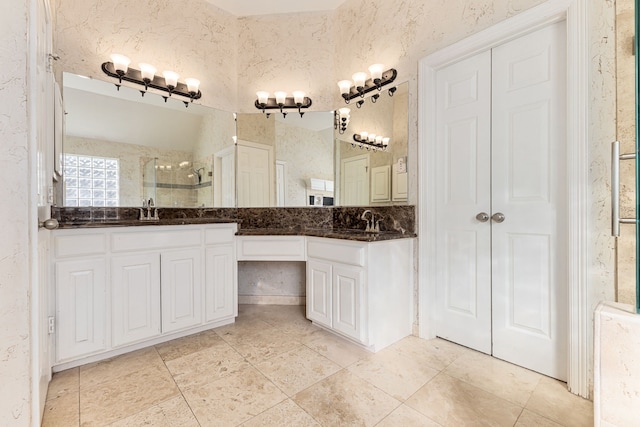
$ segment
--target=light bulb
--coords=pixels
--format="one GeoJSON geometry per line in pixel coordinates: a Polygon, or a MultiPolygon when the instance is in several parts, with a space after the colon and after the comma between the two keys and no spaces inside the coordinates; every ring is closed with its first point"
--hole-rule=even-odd
{"type": "Polygon", "coordinates": [[[348,118],[350,114],[350,109],[345,107],[343,108],[341,108],[338,110],[340,119],[341,118],[348,118]]]}
{"type": "Polygon", "coordinates": [[[198,79],[192,78],[187,78],[186,77],[185,82],[188,88],[189,93],[197,94],[199,90],[200,82],[198,79]]]}
{"type": "Polygon", "coordinates": [[[376,135],[377,134],[369,134],[368,137],[368,141],[373,143],[374,141],[375,143],[376,135]]]}
{"type": "Polygon", "coordinates": [[[360,139],[363,141],[367,141],[368,139],[368,132],[360,132],[360,139]]]}
{"type": "Polygon", "coordinates": [[[155,67],[149,64],[145,63],[140,63],[139,65],[143,81],[144,80],[154,81],[153,80],[155,76],[155,72],[158,70],[155,67]]]}
{"type": "Polygon", "coordinates": [[[305,92],[301,91],[294,91],[293,94],[295,104],[302,104],[306,95],[305,92]]]}
{"type": "Polygon", "coordinates": [[[113,63],[116,73],[120,72],[124,75],[127,71],[130,63],[131,62],[129,58],[123,55],[117,54],[111,54],[110,57],[112,63],[113,63]]]}
{"type": "Polygon", "coordinates": [[[389,145],[390,139],[389,137],[384,137],[382,140],[382,144],[385,148],[386,147],[389,145]]]}
{"type": "Polygon", "coordinates": [[[376,144],[381,145],[382,145],[383,137],[384,136],[379,135],[377,136],[376,136],[375,140],[376,144]]]}
{"type": "Polygon", "coordinates": [[[374,81],[376,80],[380,80],[382,76],[382,74],[384,70],[384,64],[372,64],[368,69],[371,75],[371,77],[374,81]]]}
{"type": "Polygon", "coordinates": [[[269,96],[269,92],[263,91],[257,91],[256,94],[258,99],[258,103],[261,104],[267,104],[269,96]]]}
{"type": "Polygon", "coordinates": [[[277,91],[273,93],[275,94],[276,102],[278,105],[283,104],[284,104],[287,96],[287,93],[284,91],[277,91]]]}
{"type": "Polygon", "coordinates": [[[352,83],[350,80],[342,80],[338,82],[338,85],[340,89],[341,94],[349,94],[352,83]]]}
{"type": "Polygon", "coordinates": [[[367,74],[363,72],[358,72],[354,74],[353,74],[352,78],[356,87],[358,88],[362,88],[365,86],[365,82],[367,78],[367,74]]]}
{"type": "Polygon", "coordinates": [[[176,72],[167,70],[163,71],[163,78],[164,76],[166,86],[170,88],[170,89],[174,89],[177,85],[177,83],[179,76],[176,72]]]}

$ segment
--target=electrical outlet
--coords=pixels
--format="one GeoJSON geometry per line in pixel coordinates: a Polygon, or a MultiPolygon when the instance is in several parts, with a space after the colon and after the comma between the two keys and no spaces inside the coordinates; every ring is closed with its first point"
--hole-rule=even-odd
{"type": "Polygon", "coordinates": [[[55,333],[55,317],[49,317],[48,320],[48,333],[51,334],[55,333]]]}

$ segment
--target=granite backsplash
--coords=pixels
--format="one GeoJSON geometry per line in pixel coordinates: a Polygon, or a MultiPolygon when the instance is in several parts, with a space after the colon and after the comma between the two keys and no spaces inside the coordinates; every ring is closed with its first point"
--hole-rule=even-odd
{"type": "MultiPolygon", "coordinates": [[[[365,229],[367,223],[360,218],[364,210],[369,209],[380,223],[380,231],[392,231],[415,234],[415,206],[389,206],[373,207],[316,207],[240,208],[158,208],[160,220],[157,225],[162,225],[164,220],[171,224],[170,220],[183,220],[186,225],[191,219],[195,223],[202,223],[209,219],[213,222],[225,221],[238,223],[240,229],[273,229],[290,230],[313,229],[337,230],[344,229],[365,229]]],[[[124,207],[117,208],[97,207],[52,207],[52,217],[58,220],[62,228],[79,227],[93,223],[109,223],[122,222],[133,226],[139,223],[140,208],[124,207]]],[[[151,225],[148,221],[145,225],[151,225]]]]}

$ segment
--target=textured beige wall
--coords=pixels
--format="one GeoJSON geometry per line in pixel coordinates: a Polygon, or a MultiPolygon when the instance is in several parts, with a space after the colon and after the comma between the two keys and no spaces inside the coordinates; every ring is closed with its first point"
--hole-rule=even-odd
{"type": "Polygon", "coordinates": [[[72,0],[53,0],[56,5],[54,43],[56,52],[61,58],[56,65],[58,76],[63,71],[108,80],[101,69],[101,64],[109,59],[109,54],[118,53],[128,56],[132,61],[132,67],[139,69],[137,63],[144,62],[152,64],[158,69],[158,74],[167,69],[180,73],[180,81],[187,77],[194,77],[200,79],[202,96],[199,103],[235,112],[237,84],[237,18],[202,0],[124,0],[102,1],[72,0]]]}
{"type": "MultiPolygon", "coordinates": [[[[617,92],[617,138],[621,143],[621,153],[632,153],[635,149],[636,128],[635,121],[635,57],[633,53],[634,18],[634,0],[617,0],[616,4],[617,92]]],[[[621,235],[617,240],[617,301],[629,304],[635,304],[636,292],[636,240],[635,236],[636,228],[633,224],[621,224],[621,235]]],[[[635,209],[635,161],[628,160],[621,162],[620,172],[621,184],[621,217],[632,218],[637,216],[635,209]]]]}
{"type": "Polygon", "coordinates": [[[335,106],[334,94],[337,90],[336,80],[332,78],[334,67],[333,61],[334,53],[333,25],[336,19],[331,12],[242,17],[238,21],[239,36],[238,49],[238,101],[237,110],[241,112],[255,112],[256,91],[270,91],[272,98],[275,91],[284,90],[290,94],[295,90],[305,91],[312,100],[311,110],[322,111],[332,110],[335,106]]]}
{"type": "Polygon", "coordinates": [[[2,204],[0,218],[5,226],[1,232],[2,240],[0,247],[0,383],[0,423],[5,426],[31,426],[30,361],[31,357],[30,328],[31,309],[30,304],[30,239],[29,235],[30,201],[35,200],[31,187],[30,160],[35,158],[35,153],[31,153],[29,148],[28,103],[27,38],[29,2],[13,2],[10,7],[4,6],[0,15],[0,91],[2,95],[0,105],[0,139],[2,143],[2,153],[0,157],[0,199],[2,204]]]}

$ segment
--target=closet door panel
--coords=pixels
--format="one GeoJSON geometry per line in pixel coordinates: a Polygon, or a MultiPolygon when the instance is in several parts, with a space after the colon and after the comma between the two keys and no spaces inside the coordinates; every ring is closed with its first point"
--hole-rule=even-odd
{"type": "Polygon", "coordinates": [[[561,260],[566,259],[564,246],[566,182],[563,172],[565,161],[565,55],[565,26],[562,21],[493,49],[492,106],[492,212],[504,214],[504,223],[492,222],[493,304],[493,352],[495,356],[559,379],[566,379],[566,311],[565,266],[561,260]]]}
{"type": "Polygon", "coordinates": [[[485,52],[437,71],[438,89],[436,96],[438,122],[437,133],[438,140],[437,157],[437,214],[438,230],[436,237],[438,250],[436,263],[440,266],[437,286],[438,316],[437,335],[486,353],[491,353],[491,292],[490,225],[475,218],[480,212],[490,214],[490,173],[491,131],[490,127],[491,97],[491,52],[485,52]]]}

